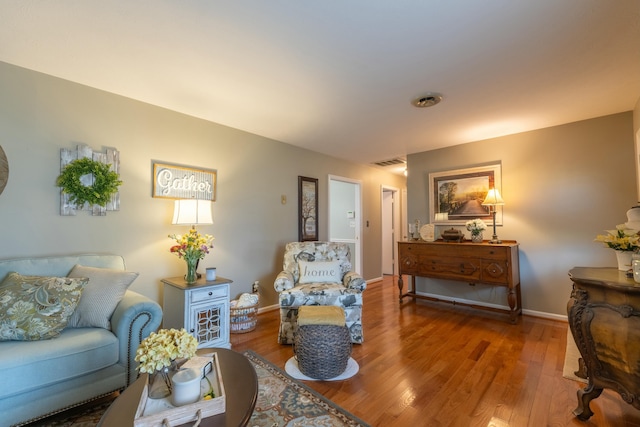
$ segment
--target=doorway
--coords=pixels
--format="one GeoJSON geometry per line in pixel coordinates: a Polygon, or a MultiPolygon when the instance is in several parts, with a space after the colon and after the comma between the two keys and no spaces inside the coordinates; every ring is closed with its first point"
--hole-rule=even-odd
{"type": "Polygon", "coordinates": [[[397,261],[397,243],[400,238],[400,210],[399,189],[392,187],[382,186],[381,202],[381,217],[382,229],[381,233],[382,251],[382,275],[397,275],[398,270],[397,261]]]}
{"type": "Polygon", "coordinates": [[[329,195],[328,199],[329,211],[328,219],[329,241],[349,244],[352,256],[351,259],[353,268],[357,273],[362,274],[362,255],[361,238],[362,216],[361,181],[330,175],[329,176],[329,195]]]}

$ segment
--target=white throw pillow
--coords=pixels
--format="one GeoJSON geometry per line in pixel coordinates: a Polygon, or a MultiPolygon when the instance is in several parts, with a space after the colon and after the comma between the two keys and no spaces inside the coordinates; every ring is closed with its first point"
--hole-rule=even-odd
{"type": "Polygon", "coordinates": [[[338,283],[342,282],[341,261],[320,261],[314,262],[298,261],[300,274],[299,283],[303,284],[325,282],[334,283],[338,283]]]}
{"type": "Polygon", "coordinates": [[[75,265],[67,277],[84,277],[89,278],[76,309],[68,322],[67,327],[99,327],[110,330],[110,319],[116,307],[122,299],[128,287],[138,277],[138,273],[105,268],[99,268],[75,265]]]}

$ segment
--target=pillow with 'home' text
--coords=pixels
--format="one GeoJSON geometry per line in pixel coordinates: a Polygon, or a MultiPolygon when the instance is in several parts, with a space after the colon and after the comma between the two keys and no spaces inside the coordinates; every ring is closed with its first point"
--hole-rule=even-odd
{"type": "Polygon", "coordinates": [[[298,261],[300,274],[299,283],[303,284],[328,282],[329,283],[338,283],[342,282],[341,261],[318,261],[314,262],[298,261]]]}

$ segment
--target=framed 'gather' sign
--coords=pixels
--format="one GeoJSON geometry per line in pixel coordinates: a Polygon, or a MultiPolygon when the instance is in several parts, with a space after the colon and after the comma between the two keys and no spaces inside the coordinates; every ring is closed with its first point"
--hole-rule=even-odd
{"type": "Polygon", "coordinates": [[[216,200],[216,190],[217,170],[153,162],[153,188],[152,197],[176,199],[181,199],[216,200]]]}

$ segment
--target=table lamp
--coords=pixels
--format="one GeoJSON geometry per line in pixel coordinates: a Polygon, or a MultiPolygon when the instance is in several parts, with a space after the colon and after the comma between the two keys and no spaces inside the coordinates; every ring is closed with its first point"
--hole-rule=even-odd
{"type": "MultiPolygon", "coordinates": [[[[177,225],[190,225],[194,230],[197,225],[208,225],[213,224],[212,211],[212,204],[210,200],[186,199],[176,199],[174,206],[174,213],[172,221],[172,224],[177,225]]],[[[201,278],[201,274],[196,272],[197,278],[201,278]]],[[[196,264],[196,270],[198,269],[200,259],[196,264]]]]}
{"type": "Polygon", "coordinates": [[[174,216],[173,214],[172,224],[177,225],[191,225],[194,229],[196,225],[213,224],[211,204],[211,201],[207,200],[187,199],[176,199],[174,207],[174,216]]]}
{"type": "Polygon", "coordinates": [[[501,196],[498,190],[494,188],[491,188],[488,193],[482,204],[484,206],[488,206],[493,218],[493,233],[492,240],[489,241],[490,244],[498,244],[503,242],[498,239],[496,231],[496,216],[497,206],[504,205],[504,201],[501,196]]]}

